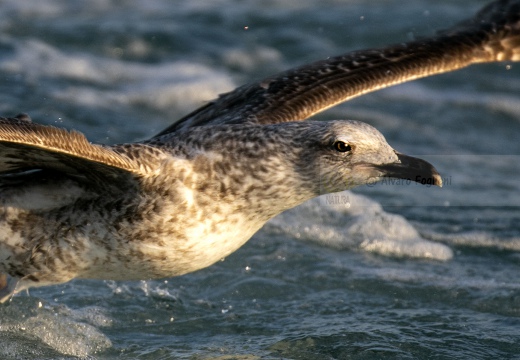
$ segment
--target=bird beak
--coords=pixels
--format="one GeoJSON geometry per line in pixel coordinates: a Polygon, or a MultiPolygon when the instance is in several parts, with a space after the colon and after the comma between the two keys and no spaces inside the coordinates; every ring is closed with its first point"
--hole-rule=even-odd
{"type": "Polygon", "coordinates": [[[435,168],[428,162],[424,160],[406,155],[396,152],[399,162],[377,165],[373,166],[383,173],[379,176],[410,180],[425,185],[434,185],[442,187],[442,178],[435,168]]]}

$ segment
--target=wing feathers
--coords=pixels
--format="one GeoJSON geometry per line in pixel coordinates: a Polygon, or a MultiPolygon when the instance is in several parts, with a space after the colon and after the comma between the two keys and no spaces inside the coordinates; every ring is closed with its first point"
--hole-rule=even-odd
{"type": "Polygon", "coordinates": [[[474,63],[496,61],[520,61],[520,0],[500,0],[485,7],[472,19],[464,22],[434,37],[376,50],[363,50],[328,59],[287,71],[256,84],[242,86],[184,117],[157,135],[158,136],[195,126],[214,124],[247,123],[266,124],[302,120],[339,103],[375,90],[423,77],[459,69],[474,63]]]}
{"type": "Polygon", "coordinates": [[[88,182],[107,183],[115,178],[128,179],[143,175],[144,167],[139,166],[139,160],[129,156],[124,153],[131,147],[149,147],[139,144],[115,147],[107,147],[89,143],[83,134],[76,132],[50,126],[36,124],[24,119],[14,118],[0,118],[0,175],[13,174],[31,170],[48,170],[57,171],[73,177],[80,178],[88,182]]]}

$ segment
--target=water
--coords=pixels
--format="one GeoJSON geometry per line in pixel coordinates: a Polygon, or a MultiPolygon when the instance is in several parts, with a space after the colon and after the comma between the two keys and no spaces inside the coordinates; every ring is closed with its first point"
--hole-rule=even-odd
{"type": "MultiPolygon", "coordinates": [[[[235,254],[207,269],[178,278],[144,282],[77,281],[20,294],[0,309],[0,358],[5,359],[373,359],[517,358],[520,351],[520,282],[517,275],[520,263],[520,120],[520,64],[490,64],[411,83],[361,97],[317,116],[321,119],[349,118],[367,121],[383,132],[391,145],[402,152],[426,158],[435,164],[446,181],[443,189],[391,182],[314,200],[275,219],[235,254]]],[[[351,50],[405,41],[455,23],[476,10],[484,1],[370,1],[251,1],[159,1],[133,2],[101,1],[2,0],[0,8],[0,114],[9,115],[27,111],[38,122],[82,130],[94,142],[109,143],[138,140],[150,136],[195,107],[236,86],[303,63],[351,50]]]]}

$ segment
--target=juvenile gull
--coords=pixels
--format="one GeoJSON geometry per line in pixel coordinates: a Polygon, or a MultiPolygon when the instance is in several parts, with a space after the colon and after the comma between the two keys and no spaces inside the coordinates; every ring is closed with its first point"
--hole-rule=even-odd
{"type": "Polygon", "coordinates": [[[407,179],[427,184],[442,185],[440,176],[430,163],[395,152],[375,128],[357,121],[299,122],[318,112],[359,95],[408,80],[457,69],[474,63],[520,59],[520,0],[494,2],[479,12],[476,17],[433,37],[377,50],[358,51],[300,67],[228,93],[181,119],[151,139],[143,142],[110,146],[91,144],[81,133],[33,123],[27,115],[0,119],[0,298],[3,302],[15,292],[31,287],[62,283],[75,278],[113,279],[117,280],[159,278],[180,275],[206,267],[235,251],[272,217],[320,194],[340,191],[388,177],[407,179]]]}

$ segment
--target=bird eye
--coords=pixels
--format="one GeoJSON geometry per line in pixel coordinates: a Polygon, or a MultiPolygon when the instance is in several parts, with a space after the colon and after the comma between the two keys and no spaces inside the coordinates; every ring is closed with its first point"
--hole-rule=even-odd
{"type": "Polygon", "coordinates": [[[352,150],[351,146],[347,143],[342,141],[336,141],[335,143],[334,141],[333,147],[336,151],[341,152],[347,152],[352,150]]]}

